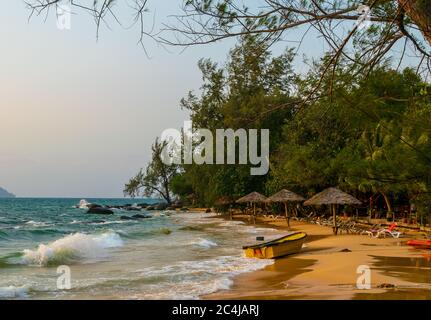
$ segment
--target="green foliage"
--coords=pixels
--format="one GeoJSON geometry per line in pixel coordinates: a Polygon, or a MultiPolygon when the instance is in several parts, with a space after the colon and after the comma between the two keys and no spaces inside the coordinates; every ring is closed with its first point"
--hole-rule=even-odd
{"type": "Polygon", "coordinates": [[[170,188],[173,193],[179,196],[179,197],[183,199],[187,196],[193,193],[193,189],[191,184],[187,178],[184,174],[179,174],[174,176],[170,182],[170,188]]]}
{"type": "MultiPolygon", "coordinates": [[[[337,68],[322,78],[322,71],[329,57],[325,56],[320,62],[315,62],[309,72],[301,77],[292,71],[292,52],[289,50],[274,58],[264,40],[257,36],[247,36],[231,51],[226,65],[221,66],[209,60],[200,60],[199,65],[203,79],[200,95],[191,92],[181,102],[183,108],[188,110],[196,128],[206,128],[214,132],[218,128],[270,129],[270,173],[265,176],[250,176],[250,165],[183,165],[179,175],[175,174],[169,185],[174,193],[182,197],[194,193],[200,205],[213,205],[216,200],[225,196],[236,198],[253,191],[271,194],[285,188],[309,196],[327,187],[338,186],[363,198],[379,193],[385,201],[387,211],[391,211],[396,201],[407,199],[416,204],[421,215],[429,214],[429,196],[431,189],[431,87],[408,68],[401,72],[393,70],[384,62],[369,74],[358,76],[362,66],[341,60],[337,68]],[[304,96],[312,97],[307,104],[296,105],[295,101],[304,96]]],[[[131,180],[130,189],[135,191],[142,181],[161,183],[146,177],[154,171],[147,169],[147,174],[131,180]]]]}
{"type": "MultiPolygon", "coordinates": [[[[182,107],[190,111],[190,117],[196,128],[206,128],[214,131],[221,128],[244,129],[253,128],[257,129],[264,128],[270,130],[270,149],[276,149],[281,139],[281,128],[285,122],[292,117],[292,112],[289,108],[273,112],[268,112],[276,106],[290,102],[296,79],[292,69],[293,52],[289,50],[274,58],[268,48],[268,43],[261,37],[249,36],[242,39],[236,47],[231,50],[227,64],[221,67],[209,60],[200,60],[199,65],[203,79],[200,97],[191,92],[181,102],[182,107]]],[[[260,177],[250,176],[250,165],[209,165],[205,166],[191,165],[184,165],[185,175],[193,187],[194,193],[202,205],[212,205],[214,201],[223,196],[232,196],[236,197],[252,191],[263,191],[267,180],[269,176],[260,177]]]]}
{"type": "Polygon", "coordinates": [[[141,194],[148,196],[154,196],[152,195],[160,196],[170,204],[171,202],[171,195],[170,186],[172,181],[177,174],[179,169],[178,165],[169,165],[164,163],[162,159],[162,152],[166,144],[162,142],[159,142],[157,138],[155,142],[152,146],[152,159],[146,168],[145,172],[141,169],[139,173],[128,182],[125,186],[124,193],[133,197],[139,196],[141,194]]]}
{"type": "Polygon", "coordinates": [[[271,190],[285,186],[302,192],[318,191],[326,187],[337,185],[354,192],[371,193],[381,193],[386,203],[387,208],[390,212],[396,195],[407,194],[411,196],[430,191],[431,145],[429,141],[431,101],[425,84],[409,69],[399,73],[382,66],[365,79],[354,81],[347,74],[343,75],[349,68],[337,70],[337,78],[350,80],[350,85],[346,85],[341,80],[333,90],[334,94],[329,99],[322,97],[295,116],[295,118],[284,126],[285,143],[280,146],[273,165],[272,180],[268,185],[271,190]]]}

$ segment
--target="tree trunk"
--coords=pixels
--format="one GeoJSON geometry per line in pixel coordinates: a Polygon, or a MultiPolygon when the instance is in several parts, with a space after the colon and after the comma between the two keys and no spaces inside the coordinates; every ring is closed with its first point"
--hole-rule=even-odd
{"type": "Polygon", "coordinates": [[[171,203],[172,204],[171,198],[170,197],[169,188],[169,184],[166,178],[165,181],[163,184],[164,189],[165,193],[165,199],[170,207],[171,203]]]}
{"type": "Polygon", "coordinates": [[[393,212],[391,203],[389,198],[385,193],[381,192],[381,193],[384,198],[387,208],[389,212],[393,212]]]}
{"type": "Polygon", "coordinates": [[[337,223],[336,218],[336,205],[334,204],[335,205],[331,205],[331,209],[333,214],[333,231],[334,235],[337,235],[338,231],[337,223]]]}
{"type": "Polygon", "coordinates": [[[418,27],[429,44],[431,44],[431,1],[427,0],[398,0],[399,6],[403,8],[406,14],[418,27]]]}
{"type": "Polygon", "coordinates": [[[290,227],[290,215],[288,214],[288,210],[287,203],[284,203],[285,209],[285,214],[287,222],[287,226],[290,227]]]}

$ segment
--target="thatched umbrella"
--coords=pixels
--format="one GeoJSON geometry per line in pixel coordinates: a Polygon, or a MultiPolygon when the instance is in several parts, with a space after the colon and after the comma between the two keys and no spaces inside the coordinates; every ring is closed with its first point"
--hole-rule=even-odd
{"type": "Polygon", "coordinates": [[[238,203],[252,203],[253,205],[253,219],[255,223],[256,208],[255,207],[256,203],[264,203],[267,201],[267,197],[257,192],[253,192],[241,198],[236,201],[238,203]]]}
{"type": "Polygon", "coordinates": [[[288,208],[287,206],[288,202],[301,202],[305,200],[303,197],[293,192],[286,189],[282,189],[282,190],[271,196],[267,199],[267,202],[282,203],[284,203],[285,210],[285,214],[288,226],[290,226],[290,221],[288,213],[288,208]]]}
{"type": "Polygon", "coordinates": [[[333,229],[335,234],[337,234],[338,230],[336,223],[336,205],[360,205],[361,201],[350,195],[336,188],[332,188],[328,188],[317,194],[308,200],[304,202],[304,205],[330,205],[333,216],[333,221],[334,225],[333,229]]]}

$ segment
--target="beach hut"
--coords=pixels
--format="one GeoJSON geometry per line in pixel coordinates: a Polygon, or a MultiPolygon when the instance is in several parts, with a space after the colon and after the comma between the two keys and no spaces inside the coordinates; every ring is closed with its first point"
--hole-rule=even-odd
{"type": "Polygon", "coordinates": [[[333,215],[333,228],[334,234],[338,234],[338,228],[336,222],[336,214],[338,205],[360,205],[361,201],[350,195],[336,188],[328,188],[317,194],[308,200],[304,202],[304,205],[329,205],[333,215]]]}
{"type": "Polygon", "coordinates": [[[283,203],[285,208],[285,214],[288,226],[290,226],[290,221],[288,211],[288,203],[291,202],[301,202],[305,200],[303,197],[293,192],[286,189],[283,189],[271,196],[267,199],[267,202],[279,203],[283,203]]]}
{"type": "Polygon", "coordinates": [[[249,203],[253,205],[253,220],[255,224],[256,208],[256,203],[264,203],[267,201],[267,197],[257,192],[253,192],[241,198],[236,201],[238,203],[249,203]]]}

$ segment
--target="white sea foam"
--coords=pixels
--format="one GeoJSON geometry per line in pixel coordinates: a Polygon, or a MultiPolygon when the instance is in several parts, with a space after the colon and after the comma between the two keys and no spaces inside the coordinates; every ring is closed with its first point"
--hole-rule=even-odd
{"type": "Polygon", "coordinates": [[[163,280],[153,287],[153,290],[137,295],[137,298],[146,299],[199,299],[200,296],[223,290],[229,289],[233,283],[233,277],[239,274],[253,271],[261,269],[273,263],[273,260],[257,259],[251,259],[235,256],[221,256],[213,259],[198,261],[184,261],[171,265],[165,266],[160,268],[150,267],[138,271],[142,277],[147,278],[155,277],[163,280]]]}
{"type": "Polygon", "coordinates": [[[88,209],[88,208],[90,204],[89,202],[86,201],[88,200],[82,199],[77,206],[80,209],[88,209]]]}
{"type": "Polygon", "coordinates": [[[77,260],[97,258],[105,253],[105,249],[122,246],[123,242],[119,235],[113,232],[109,232],[98,235],[90,235],[79,233],[66,236],[47,245],[41,243],[36,250],[24,250],[23,261],[24,264],[33,265],[44,266],[52,264],[56,265],[62,263],[73,262],[77,260]]]}
{"type": "Polygon", "coordinates": [[[225,221],[221,223],[220,222],[219,226],[231,227],[235,227],[239,225],[244,225],[246,224],[242,221],[225,221]]]}
{"type": "MultiPolygon", "coordinates": [[[[191,214],[176,213],[173,218],[151,220],[156,224],[143,224],[138,228],[127,220],[95,222],[113,230],[102,234],[95,234],[92,221],[77,217],[67,218],[65,224],[82,224],[82,229],[89,234],[78,233],[70,235],[50,243],[44,243],[25,251],[21,262],[32,267],[23,267],[29,280],[23,283],[31,283],[30,296],[37,297],[39,292],[36,288],[45,287],[43,274],[49,274],[51,269],[45,267],[35,274],[35,266],[40,266],[81,263],[80,269],[86,276],[84,281],[74,281],[74,287],[79,288],[79,297],[109,297],[147,299],[197,299],[204,295],[221,290],[227,290],[232,286],[234,277],[239,274],[263,268],[274,262],[270,260],[245,259],[242,255],[241,245],[255,242],[255,233],[269,238],[276,236],[275,229],[257,228],[247,225],[240,221],[225,221],[207,214],[191,214]],[[168,227],[173,231],[170,235],[162,237],[152,231],[168,227]],[[112,262],[99,269],[96,265],[87,266],[84,264],[104,261],[108,258],[112,262]],[[128,235],[131,238],[123,249],[108,249],[120,246],[128,235]],[[187,233],[182,229],[183,225],[197,228],[187,233]],[[167,253],[161,256],[160,252],[167,253]]],[[[24,296],[29,291],[19,288],[1,288],[10,284],[22,283],[18,280],[13,279],[0,284],[0,297],[5,296],[13,298],[24,296]]],[[[65,298],[70,293],[64,292],[65,298]]],[[[44,289],[43,292],[52,292],[44,289]]]]}
{"type": "Polygon", "coordinates": [[[74,225],[75,224],[79,224],[86,223],[90,225],[101,225],[118,224],[134,222],[133,220],[119,220],[109,221],[93,222],[89,222],[89,223],[77,220],[73,220],[73,221],[68,224],[70,224],[74,225]]]}
{"type": "Polygon", "coordinates": [[[34,227],[44,227],[49,226],[52,224],[48,224],[44,222],[35,221],[31,220],[31,221],[26,222],[26,224],[34,227]]]}
{"type": "Polygon", "coordinates": [[[218,244],[216,242],[206,239],[202,238],[198,238],[198,239],[192,241],[190,244],[195,245],[206,248],[216,247],[218,244]]]}
{"type": "Polygon", "coordinates": [[[13,286],[9,286],[7,287],[0,287],[0,298],[24,298],[28,296],[29,288],[26,286],[19,287],[13,286]]]}
{"type": "Polygon", "coordinates": [[[91,225],[104,225],[117,224],[130,223],[137,222],[134,220],[116,220],[112,221],[108,221],[98,222],[88,223],[91,225]]]}
{"type": "Polygon", "coordinates": [[[272,228],[262,228],[250,226],[244,226],[243,228],[239,229],[238,228],[238,232],[245,233],[256,234],[260,233],[264,234],[271,233],[275,233],[279,232],[279,230],[272,228]]]}

